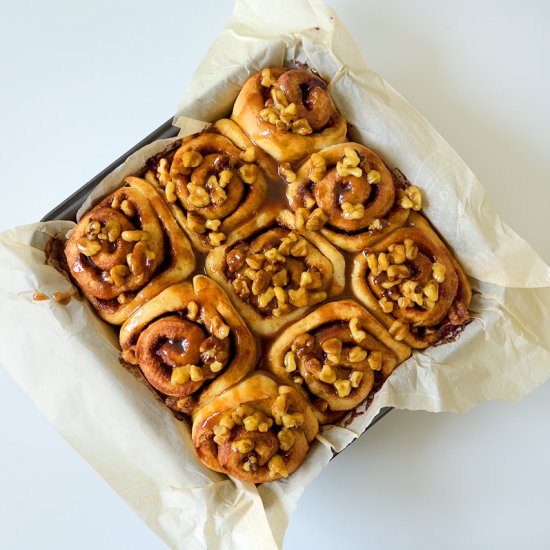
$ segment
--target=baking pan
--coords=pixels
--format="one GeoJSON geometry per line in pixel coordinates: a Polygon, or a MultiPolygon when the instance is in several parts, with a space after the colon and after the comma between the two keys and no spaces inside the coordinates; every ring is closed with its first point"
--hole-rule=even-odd
{"type": "MultiPolygon", "coordinates": [[[[105,177],[122,164],[123,164],[128,157],[143,147],[157,140],[166,138],[175,137],[180,130],[172,124],[171,118],[164,123],[104,169],[89,181],[45,215],[41,221],[48,221],[60,219],[76,221],[76,213],[87,197],[91,192],[105,177]]],[[[366,431],[376,424],[383,417],[393,409],[390,407],[385,407],[376,415],[371,423],[366,429],[366,431]]],[[[340,453],[334,453],[335,456],[340,453]]]]}
{"type": "Polygon", "coordinates": [[[93,178],[44,216],[41,221],[48,221],[58,219],[76,221],[76,213],[86,198],[95,187],[110,173],[122,164],[131,155],[143,147],[157,140],[166,138],[175,137],[180,130],[172,125],[172,117],[163,124],[108,166],[99,173],[93,178]]]}

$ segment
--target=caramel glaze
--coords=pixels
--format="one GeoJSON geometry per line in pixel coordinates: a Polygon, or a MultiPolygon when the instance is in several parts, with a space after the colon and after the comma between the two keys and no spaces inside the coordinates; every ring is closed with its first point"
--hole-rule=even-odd
{"type": "Polygon", "coordinates": [[[64,253],[64,249],[66,241],[65,234],[61,233],[52,236],[47,242],[44,250],[45,258],[44,263],[51,266],[64,276],[69,281],[73,283],[77,293],[79,287],[75,284],[70,275],[70,271],[68,266],[66,257],[64,253]]]}
{"type": "Polygon", "coordinates": [[[70,303],[72,295],[71,293],[63,293],[58,291],[54,293],[52,297],[54,301],[62,305],[67,305],[70,303]]]}
{"type": "MultiPolygon", "coordinates": [[[[68,305],[73,297],[80,299],[79,287],[72,280],[64,252],[65,241],[65,234],[56,234],[47,241],[44,251],[45,257],[44,263],[51,266],[64,276],[67,280],[73,284],[74,288],[71,292],[66,292],[56,291],[51,297],[52,300],[62,305],[68,305]]],[[[37,289],[33,294],[33,300],[38,302],[49,300],[50,297],[37,289]]]]}
{"type": "Polygon", "coordinates": [[[466,327],[471,321],[472,323],[473,318],[469,318],[458,325],[448,322],[444,324],[438,329],[437,334],[437,339],[435,344],[432,345],[439,346],[455,342],[466,327]]]}
{"type": "MultiPolygon", "coordinates": [[[[158,400],[169,407],[174,416],[179,420],[189,422],[189,415],[190,411],[178,409],[175,398],[164,395],[150,386],[137,366],[131,365],[120,359],[121,365],[152,390],[158,400]]],[[[286,193],[287,183],[281,175],[276,179],[271,179],[267,173],[268,185],[266,197],[262,206],[274,204],[280,205],[281,209],[289,208],[286,193]]],[[[47,262],[55,261],[51,264],[70,278],[63,252],[64,238],[57,236],[51,240],[51,244],[46,249],[47,262]]],[[[367,411],[373,399],[374,395],[383,382],[380,372],[375,372],[375,379],[372,391],[364,402],[354,410],[347,413],[339,414],[335,421],[345,418],[342,422],[343,427],[349,425],[353,420],[367,411]]],[[[270,377],[274,377],[262,369],[266,354],[275,338],[288,326],[288,324],[269,337],[260,337],[254,333],[258,348],[258,354],[256,366],[252,373],[262,371],[270,377]]],[[[351,287],[351,280],[350,271],[353,265],[352,259],[355,254],[339,250],[343,255],[346,261],[345,287],[342,293],[336,297],[327,299],[324,303],[344,299],[356,299],[351,287]]],[[[458,326],[447,324],[443,325],[438,332],[438,342],[434,345],[441,345],[456,341],[468,322],[458,326]]],[[[183,140],[177,140],[164,151],[147,160],[145,167],[138,175],[142,176],[148,169],[156,171],[160,159],[164,157],[171,159],[182,143],[183,140]]],[[[194,249],[196,260],[196,268],[189,278],[199,274],[206,274],[205,264],[206,254],[201,253],[194,249]]],[[[403,189],[411,185],[408,179],[397,167],[392,170],[398,187],[403,189]]],[[[296,171],[305,158],[291,164],[292,169],[296,171]]],[[[210,129],[201,132],[193,137],[207,131],[211,133],[216,130],[210,129]]],[[[334,120],[328,120],[327,126],[334,124],[334,120]]],[[[232,348],[228,362],[234,353],[232,348]]],[[[300,321],[295,319],[291,323],[300,321]]],[[[302,317],[306,315],[309,309],[302,317]]]]}

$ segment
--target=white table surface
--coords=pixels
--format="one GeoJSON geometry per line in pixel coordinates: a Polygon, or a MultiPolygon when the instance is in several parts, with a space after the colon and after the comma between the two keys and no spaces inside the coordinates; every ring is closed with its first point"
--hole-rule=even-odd
{"type": "MultiPolygon", "coordinates": [[[[128,0],[80,2],[65,0],[12,2],[2,1],[0,15],[0,130],[1,172],[0,229],[35,221],[170,116],[191,74],[231,11],[231,2],[221,0],[137,2],[128,0]]],[[[327,467],[305,493],[289,526],[284,549],[550,549],[550,382],[517,404],[487,403],[463,415],[394,411],[327,467]]],[[[466,0],[361,1],[331,0],[370,64],[419,109],[461,155],[485,185],[490,200],[505,220],[550,263],[550,148],[550,1],[466,0]]],[[[154,549],[166,546],[49,425],[4,371],[0,368],[0,549],[154,549]]]]}

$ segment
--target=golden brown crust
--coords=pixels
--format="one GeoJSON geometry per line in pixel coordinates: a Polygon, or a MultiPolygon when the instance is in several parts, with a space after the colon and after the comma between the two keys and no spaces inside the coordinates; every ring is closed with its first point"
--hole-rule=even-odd
{"type": "Polygon", "coordinates": [[[251,142],[237,124],[227,119],[221,119],[204,132],[186,138],[176,152],[159,158],[155,169],[147,171],[146,178],[157,187],[164,196],[178,222],[187,234],[198,251],[205,253],[221,243],[236,226],[250,218],[265,198],[268,182],[278,178],[275,162],[251,142]]]}
{"type": "Polygon", "coordinates": [[[193,417],[192,438],[198,458],[211,469],[231,475],[244,481],[262,483],[286,477],[296,470],[303,461],[318,430],[318,423],[310,406],[294,388],[284,385],[266,374],[256,372],[250,377],[229,389],[194,412],[193,417]]]}
{"type": "Polygon", "coordinates": [[[437,342],[442,336],[447,325],[459,326],[468,320],[468,308],[471,298],[471,288],[461,268],[448,249],[423,217],[416,213],[412,213],[406,226],[396,230],[374,245],[355,257],[352,275],[352,287],[355,293],[368,309],[387,329],[400,332],[399,338],[413,348],[424,348],[437,342]],[[387,270],[386,262],[396,273],[387,270]]]}
{"type": "Polygon", "coordinates": [[[195,258],[189,242],[179,227],[163,199],[147,181],[136,177],[126,177],[126,185],[104,199],[82,217],[65,246],[65,253],[69,270],[86,297],[103,319],[112,324],[121,325],[133,311],[170,285],[185,279],[195,269],[195,258]]]}
{"type": "Polygon", "coordinates": [[[409,347],[394,340],[383,326],[362,306],[350,299],[324,304],[299,321],[286,327],[273,343],[268,353],[268,367],[276,376],[295,387],[315,405],[315,412],[320,423],[332,422],[344,413],[353,409],[366,399],[373,387],[378,387],[400,363],[410,356],[409,347]]]}
{"type": "Polygon", "coordinates": [[[232,117],[248,134],[257,145],[280,162],[293,162],[323,148],[345,140],[347,129],[346,121],[336,109],[322,79],[307,69],[293,69],[271,68],[251,76],[244,85],[235,102],[232,117]],[[295,114],[289,114],[287,109],[283,112],[289,104],[295,106],[295,114]],[[276,117],[269,122],[265,109],[269,110],[270,116],[276,117]],[[308,125],[310,132],[306,136],[296,132],[307,132],[308,125]],[[274,96],[275,90],[282,102],[274,96]],[[307,125],[301,121],[307,120],[307,125]]]}
{"type": "Polygon", "coordinates": [[[206,260],[207,273],[224,288],[243,317],[254,331],[261,335],[273,334],[285,324],[303,314],[310,307],[342,292],[345,282],[345,264],[343,256],[319,234],[305,229],[297,230],[294,217],[290,211],[271,206],[263,209],[252,219],[232,232],[226,243],[210,252],[206,260]]]}
{"type": "Polygon", "coordinates": [[[298,170],[296,178],[287,188],[287,195],[291,208],[296,211],[302,208],[322,210],[328,220],[320,231],[331,243],[347,251],[356,252],[369,246],[406,222],[411,209],[401,208],[400,201],[406,197],[405,191],[399,188],[391,172],[380,158],[373,151],[358,143],[350,142],[326,148],[307,159],[298,170]]]}
{"type": "Polygon", "coordinates": [[[188,413],[194,406],[202,405],[243,378],[254,366],[256,359],[256,344],[254,338],[220,287],[206,276],[196,275],[192,283],[184,282],[171,286],[134,312],[120,329],[120,341],[123,360],[130,364],[138,365],[150,384],[163,395],[172,398],[168,402],[174,409],[188,413]]]}

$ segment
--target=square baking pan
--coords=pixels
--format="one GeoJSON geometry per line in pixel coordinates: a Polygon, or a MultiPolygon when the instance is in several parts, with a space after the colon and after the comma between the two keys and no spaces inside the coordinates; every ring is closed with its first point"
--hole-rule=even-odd
{"type": "MultiPolygon", "coordinates": [[[[169,119],[146,137],[100,172],[89,181],[45,215],[41,220],[41,222],[61,219],[72,221],[76,221],[76,213],[93,189],[109,174],[125,162],[128,157],[143,147],[157,140],[162,139],[176,137],[180,129],[172,125],[172,119],[169,119]]],[[[369,429],[388,413],[393,409],[390,407],[385,407],[380,410],[366,429],[365,432],[369,429]]],[[[334,451],[334,455],[339,454],[334,451]]]]}

